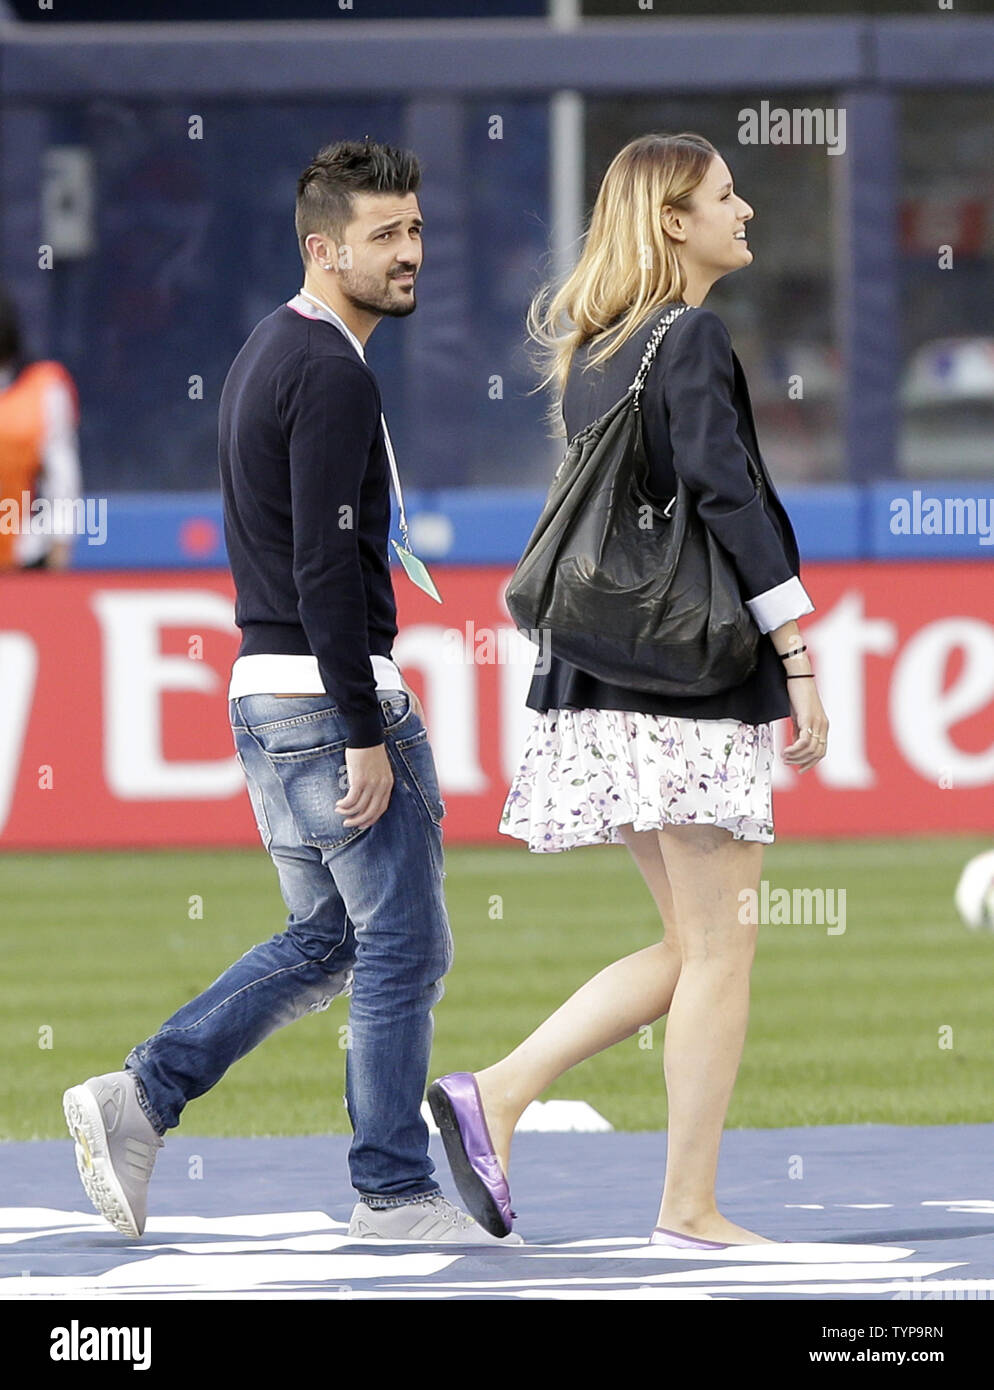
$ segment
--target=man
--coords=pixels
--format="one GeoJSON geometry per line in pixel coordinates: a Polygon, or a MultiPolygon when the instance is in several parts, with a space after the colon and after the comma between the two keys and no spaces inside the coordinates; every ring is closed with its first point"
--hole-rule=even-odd
{"type": "Polygon", "coordinates": [[[228,552],[237,593],[236,618],[243,637],[229,688],[229,718],[260,834],[276,865],[289,914],[285,931],[251,950],[126,1057],[125,1068],[68,1090],[64,1103],[83,1184],[98,1209],[125,1234],[142,1234],[150,1174],[165,1130],[177,1124],[182,1106],[214,1085],[226,1069],[275,1029],[351,990],[345,1095],[354,1135],[348,1162],[357,1200],[348,1232],[354,1237],[492,1244],[494,1238],[442,1197],[427,1150],[427,1128],[420,1114],[432,1036],[432,1011],[453,951],[442,886],[442,801],[421,707],[389,656],[398,627],[387,556],[390,509],[388,459],[378,386],[362,351],[380,317],[411,314],[422,256],[418,161],[412,153],[378,145],[344,142],[323,149],[299,179],[295,221],[305,273],[303,290],[257,325],[228,371],[219,409],[219,453],[228,552]]]}

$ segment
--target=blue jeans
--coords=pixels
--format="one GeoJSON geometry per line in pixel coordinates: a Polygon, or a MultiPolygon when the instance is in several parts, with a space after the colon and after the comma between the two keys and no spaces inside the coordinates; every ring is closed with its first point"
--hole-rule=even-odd
{"type": "Polygon", "coordinates": [[[427,731],[405,691],[380,692],[384,739],[395,779],[386,811],[369,827],[345,826],[334,805],[348,790],[345,722],[327,696],[287,697],[254,694],[228,702],[232,731],[261,838],[275,863],[288,914],[286,930],[249,950],[200,995],[167,1020],[156,1034],[130,1052],[124,1065],[138,1077],[141,1107],[160,1134],[177,1123],[185,1103],[209,1090],[232,1064],[275,1030],[351,990],[345,1098],[354,1135],[348,1159],[353,1188],[373,1207],[400,1205],[440,1191],[428,1153],[428,1130],[421,1113],[433,1032],[432,1008],[443,995],[442,979],[452,962],[452,938],[443,894],[442,803],[427,731]]]}

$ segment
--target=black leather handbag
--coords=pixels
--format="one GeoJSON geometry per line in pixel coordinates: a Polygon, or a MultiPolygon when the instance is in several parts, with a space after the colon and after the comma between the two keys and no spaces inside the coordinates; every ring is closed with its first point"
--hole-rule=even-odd
{"type": "MultiPolygon", "coordinates": [[[[553,655],[602,680],[630,689],[675,696],[712,694],[740,685],[757,667],[760,632],[742,601],[739,583],[728,554],[698,516],[692,494],[679,476],[676,495],[662,509],[647,496],[648,461],[645,452],[639,402],[646,375],[664,334],[675,319],[693,306],[681,305],[668,311],[652,331],[633,384],[616,404],[572,439],[554,478],[543,510],[506,590],[504,599],[517,628],[536,642],[547,629],[553,655]]],[[[757,489],[762,487],[761,475],[750,457],[749,464],[757,489]]]]}

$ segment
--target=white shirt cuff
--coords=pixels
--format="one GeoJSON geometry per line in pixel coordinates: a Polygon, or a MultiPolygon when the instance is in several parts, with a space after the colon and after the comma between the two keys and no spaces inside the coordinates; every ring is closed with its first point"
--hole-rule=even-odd
{"type": "Polygon", "coordinates": [[[815,611],[814,605],[798,577],[794,575],[786,581],[744,602],[761,633],[765,634],[789,621],[815,611]]]}

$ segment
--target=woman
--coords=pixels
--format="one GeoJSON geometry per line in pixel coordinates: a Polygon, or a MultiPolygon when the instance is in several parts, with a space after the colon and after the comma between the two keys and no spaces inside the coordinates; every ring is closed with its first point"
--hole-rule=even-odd
{"type": "Polygon", "coordinates": [[[772,841],[773,721],[791,715],[795,735],[782,758],[803,773],[826,752],[828,725],[796,619],[814,609],[798,575],[799,559],[792,527],[761,461],[744,375],[721,319],[701,306],[714,282],[753,261],[743,233],[754,211],[733,189],[729,168],[708,140],[686,134],[641,136],[618,153],[603,179],[580,262],[556,294],[539,293],[528,316],[531,332],[544,349],[570,438],[607,410],[632,384],[651,329],[674,304],[691,305],[667,330],[648,374],[641,402],[653,500],[666,503],[681,476],[694,495],[698,512],[731,556],[748,609],[763,635],[756,672],[733,689],[707,696],[658,697],[609,685],[553,657],[549,671],[534,675],[526,703],[536,713],[503,813],[500,830],[527,840],[532,851],[563,851],[585,843],[626,843],[660,911],[663,939],[601,970],[509,1055],[482,1071],[444,1076],[428,1090],[457,1185],[473,1216],[495,1234],[506,1234],[513,1218],[506,1179],[513,1127],[527,1105],[567,1069],[667,1014],[663,1067],[669,1102],[666,1179],[652,1242],[709,1249],[766,1240],[718,1212],[714,1190],[721,1134],[743,1047],[757,927],[739,921],[742,889],[759,890],[763,845],[772,841]],[[767,486],[758,492],[748,470],[747,450],[758,463],[767,486]]]}

